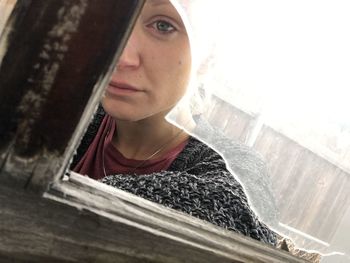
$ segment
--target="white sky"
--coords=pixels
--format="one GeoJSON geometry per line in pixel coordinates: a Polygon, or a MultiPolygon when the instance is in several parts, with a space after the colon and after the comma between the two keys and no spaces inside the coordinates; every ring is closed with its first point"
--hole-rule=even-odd
{"type": "MultiPolygon", "coordinates": [[[[350,88],[350,1],[309,1],[305,0],[283,1],[273,1],[224,1],[227,5],[224,11],[221,24],[219,28],[223,40],[219,49],[225,66],[221,68],[224,75],[231,77],[230,86],[236,89],[244,89],[251,92],[253,96],[261,96],[265,103],[265,110],[272,115],[278,113],[281,118],[290,111],[302,116],[306,111],[315,116],[330,115],[341,122],[350,123],[350,105],[349,101],[350,88]]],[[[275,118],[279,116],[270,116],[275,118]]]]}

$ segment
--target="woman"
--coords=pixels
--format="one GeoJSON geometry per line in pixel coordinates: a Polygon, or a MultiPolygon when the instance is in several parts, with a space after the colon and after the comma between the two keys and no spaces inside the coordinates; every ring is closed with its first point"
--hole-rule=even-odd
{"type": "Polygon", "coordinates": [[[108,184],[170,207],[187,213],[212,223],[274,245],[276,241],[274,233],[260,222],[249,207],[246,197],[240,184],[228,170],[222,157],[207,145],[191,136],[181,129],[166,121],[165,117],[185,95],[190,80],[193,61],[191,56],[190,43],[185,24],[177,11],[169,0],[147,0],[137,21],[102,100],[103,109],[99,109],[83,140],[73,164],[74,171],[84,174],[108,184]]]}

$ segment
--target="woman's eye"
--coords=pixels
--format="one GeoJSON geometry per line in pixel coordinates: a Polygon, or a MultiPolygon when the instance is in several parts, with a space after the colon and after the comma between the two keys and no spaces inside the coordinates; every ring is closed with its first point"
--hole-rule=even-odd
{"type": "Polygon", "coordinates": [[[163,34],[168,34],[173,32],[177,30],[176,29],[173,25],[168,22],[161,20],[157,21],[152,24],[152,27],[158,31],[163,34]]]}

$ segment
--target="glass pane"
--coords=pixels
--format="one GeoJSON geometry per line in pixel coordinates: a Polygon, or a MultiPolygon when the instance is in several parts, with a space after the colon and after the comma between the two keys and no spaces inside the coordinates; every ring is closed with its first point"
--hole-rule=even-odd
{"type": "MultiPolygon", "coordinates": [[[[214,1],[190,1],[181,0],[173,2],[181,6],[193,31],[192,47],[198,62],[193,66],[195,80],[192,84],[204,98],[201,102],[191,102],[193,118],[198,120],[194,129],[181,117],[187,106],[181,104],[168,116],[169,120],[183,126],[221,152],[232,169],[245,187],[252,205],[264,222],[283,235],[289,236],[298,247],[319,252],[325,255],[344,255],[341,260],[350,261],[350,224],[350,122],[348,101],[350,82],[350,34],[350,5],[348,1],[320,1],[316,2],[294,1],[286,3],[279,1],[232,1],[228,0],[214,1]],[[259,154],[266,160],[267,172],[259,161],[259,154]],[[244,146],[253,147],[258,153],[253,153],[244,146]],[[213,129],[207,129],[208,123],[213,129]]],[[[324,257],[323,262],[340,262],[338,258],[324,257]]]]}

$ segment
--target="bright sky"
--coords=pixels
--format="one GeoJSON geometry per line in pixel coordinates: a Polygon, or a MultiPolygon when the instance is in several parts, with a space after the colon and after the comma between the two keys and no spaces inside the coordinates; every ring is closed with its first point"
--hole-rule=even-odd
{"type": "Polygon", "coordinates": [[[276,118],[295,113],[302,116],[311,115],[324,117],[328,115],[341,122],[350,123],[350,99],[350,1],[335,0],[329,1],[307,1],[303,0],[285,1],[227,1],[223,12],[222,25],[218,28],[223,38],[220,50],[225,66],[222,72],[231,78],[230,86],[236,89],[244,89],[264,98],[266,114],[277,115],[270,117],[276,118]]]}

